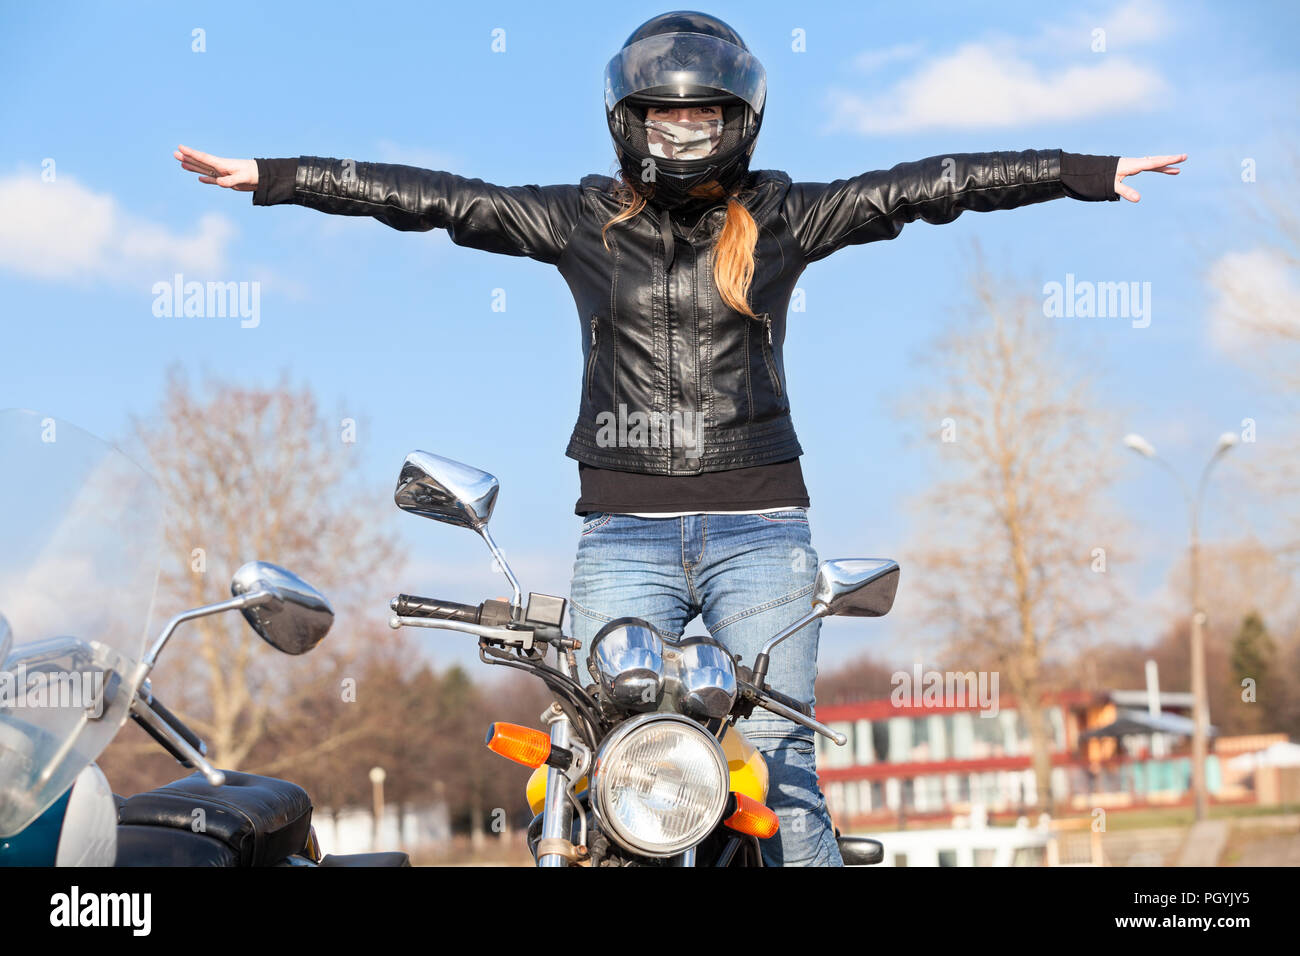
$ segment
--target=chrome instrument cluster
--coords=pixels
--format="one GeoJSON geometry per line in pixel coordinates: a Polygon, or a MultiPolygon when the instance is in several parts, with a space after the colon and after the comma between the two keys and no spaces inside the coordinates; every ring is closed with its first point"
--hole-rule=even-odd
{"type": "Polygon", "coordinates": [[[664,639],[642,619],[617,618],[600,629],[592,644],[589,668],[608,699],[621,709],[640,712],[655,712],[667,708],[701,720],[725,718],[730,712],[737,696],[737,678],[734,660],[721,643],[709,636],[690,637],[677,641],[664,639]]]}

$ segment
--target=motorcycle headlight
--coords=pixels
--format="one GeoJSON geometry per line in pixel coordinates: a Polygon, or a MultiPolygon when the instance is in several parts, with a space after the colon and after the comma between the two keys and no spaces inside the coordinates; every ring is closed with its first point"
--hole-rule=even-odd
{"type": "Polygon", "coordinates": [[[726,717],[731,711],[737,695],[737,681],[734,661],[724,647],[711,637],[691,637],[665,652],[669,662],[667,682],[678,697],[680,710],[690,716],[705,719],[726,717]]]}
{"type": "Polygon", "coordinates": [[[630,851],[656,857],[673,856],[701,842],[721,820],[729,791],[729,769],[719,742],[691,719],[670,713],[635,716],[612,732],[598,751],[592,774],[593,806],[600,826],[614,841],[630,851]]]}
{"type": "Polygon", "coordinates": [[[664,650],[662,640],[645,622],[634,618],[619,618],[604,625],[593,640],[590,665],[607,698],[621,708],[633,710],[655,710],[662,696],[664,683],[664,650]]]}

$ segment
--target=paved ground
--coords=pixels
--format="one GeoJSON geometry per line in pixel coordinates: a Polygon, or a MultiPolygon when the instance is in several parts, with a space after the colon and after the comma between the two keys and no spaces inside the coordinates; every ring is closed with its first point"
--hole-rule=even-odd
{"type": "Polygon", "coordinates": [[[1239,833],[1233,841],[1233,845],[1221,862],[1239,866],[1300,866],[1300,833],[1249,834],[1239,833]]]}
{"type": "Polygon", "coordinates": [[[1204,867],[1217,865],[1228,841],[1231,825],[1229,821],[1220,819],[1203,821],[1193,825],[1189,831],[1177,860],[1177,865],[1184,866],[1204,867]]]}

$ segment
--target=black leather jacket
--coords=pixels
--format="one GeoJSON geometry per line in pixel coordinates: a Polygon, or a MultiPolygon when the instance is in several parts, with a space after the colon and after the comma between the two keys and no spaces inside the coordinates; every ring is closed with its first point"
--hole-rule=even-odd
{"type": "Polygon", "coordinates": [[[781,171],[753,171],[739,197],[759,226],[750,302],[758,322],[726,306],[714,285],[712,246],[725,216],[722,204],[674,225],[670,267],[659,214],[653,207],[607,230],[608,251],[602,246],[601,227],[621,209],[605,176],[588,175],[577,185],[503,187],[441,171],[334,159],[260,160],[255,205],[294,203],[331,213],[371,216],[401,231],[445,228],[456,244],[509,255],[528,256],[559,268],[577,304],[584,361],[579,413],[565,454],[593,466],[661,475],[689,475],[783,461],[803,454],[792,423],[782,351],[788,302],[805,266],[851,244],[894,238],[909,222],[947,223],[963,212],[1007,209],[1067,196],[1115,199],[1108,179],[1099,195],[1084,196],[1063,182],[1061,150],[941,155],[828,183],[798,182],[781,171]]]}

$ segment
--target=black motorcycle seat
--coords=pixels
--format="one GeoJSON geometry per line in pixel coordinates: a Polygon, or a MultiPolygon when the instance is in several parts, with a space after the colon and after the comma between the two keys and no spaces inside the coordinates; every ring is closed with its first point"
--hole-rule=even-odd
{"type": "Polygon", "coordinates": [[[224,843],[207,835],[169,827],[142,825],[118,825],[117,830],[117,867],[240,867],[239,853],[224,843]]]}
{"type": "MultiPolygon", "coordinates": [[[[298,785],[274,778],[225,770],[226,782],[222,787],[212,787],[198,772],[160,788],[129,797],[119,809],[119,835],[129,827],[153,827],[205,836],[217,840],[235,852],[235,862],[222,865],[249,867],[274,865],[290,855],[305,851],[310,830],[312,807],[308,793],[298,785]]],[[[122,847],[119,842],[119,865],[125,865],[122,847]]]]}
{"type": "Polygon", "coordinates": [[[325,855],[319,864],[320,867],[410,867],[409,855],[404,852],[392,851],[390,852],[377,852],[341,855],[325,855]]]}

